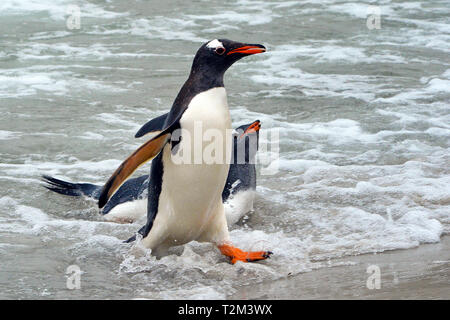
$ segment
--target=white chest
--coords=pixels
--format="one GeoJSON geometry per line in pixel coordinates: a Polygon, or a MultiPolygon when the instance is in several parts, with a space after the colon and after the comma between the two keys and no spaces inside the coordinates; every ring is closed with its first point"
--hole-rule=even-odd
{"type": "Polygon", "coordinates": [[[201,123],[204,130],[212,129],[225,130],[231,128],[231,122],[225,87],[219,87],[217,88],[213,88],[196,95],[191,101],[187,109],[180,120],[180,124],[182,128],[191,131],[196,123],[201,123]]]}
{"type": "Polygon", "coordinates": [[[227,100],[225,87],[211,89],[201,93],[194,97],[180,120],[181,134],[180,152],[173,156],[173,160],[178,163],[202,165],[209,164],[228,164],[231,153],[231,120],[227,100]]]}
{"type": "Polygon", "coordinates": [[[211,219],[218,214],[223,214],[221,195],[227,177],[229,166],[228,158],[231,153],[231,139],[227,139],[228,134],[230,137],[231,122],[225,88],[213,88],[194,97],[180,120],[181,132],[181,137],[176,154],[172,154],[170,144],[163,149],[163,157],[164,169],[162,190],[159,200],[158,216],[165,221],[164,225],[168,226],[166,233],[170,233],[176,239],[186,241],[196,239],[211,219]],[[213,150],[213,161],[209,163],[210,149],[213,150]]]}

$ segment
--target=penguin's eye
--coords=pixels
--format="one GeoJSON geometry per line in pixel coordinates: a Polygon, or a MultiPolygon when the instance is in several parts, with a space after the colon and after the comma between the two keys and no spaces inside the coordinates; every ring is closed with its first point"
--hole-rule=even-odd
{"type": "Polygon", "coordinates": [[[219,55],[223,55],[225,52],[226,51],[224,47],[218,47],[215,49],[215,53],[219,55]]]}

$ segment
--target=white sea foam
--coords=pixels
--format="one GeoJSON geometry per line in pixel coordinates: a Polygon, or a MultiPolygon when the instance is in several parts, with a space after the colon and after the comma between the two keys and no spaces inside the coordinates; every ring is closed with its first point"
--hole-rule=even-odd
{"type": "Polygon", "coordinates": [[[126,27],[119,30],[111,31],[114,33],[122,33],[143,36],[152,39],[179,40],[197,42],[206,42],[208,39],[198,36],[194,31],[188,29],[196,25],[192,21],[188,20],[174,18],[160,17],[155,17],[151,19],[142,18],[140,19],[135,19],[129,23],[126,27]]]}
{"type": "Polygon", "coordinates": [[[0,130],[0,140],[8,140],[17,138],[18,134],[18,132],[7,131],[5,130],[0,130]]]}
{"type": "Polygon", "coordinates": [[[13,176],[39,176],[45,173],[50,175],[61,174],[75,174],[82,171],[99,172],[113,172],[121,162],[120,160],[113,159],[98,161],[82,161],[74,158],[72,163],[41,162],[29,161],[20,164],[0,163],[0,171],[13,176]]]}
{"type": "Polygon", "coordinates": [[[80,92],[87,89],[90,90],[124,91],[128,89],[103,83],[99,81],[84,78],[81,82],[73,72],[65,71],[51,71],[47,72],[24,68],[25,69],[11,69],[0,71],[0,97],[17,97],[34,95],[40,92],[45,92],[49,94],[62,96],[69,92],[80,92]]]}
{"type": "Polygon", "coordinates": [[[293,57],[300,59],[313,58],[313,63],[323,63],[327,62],[340,63],[348,63],[352,64],[361,63],[407,63],[406,59],[394,52],[387,50],[376,50],[360,47],[349,47],[336,45],[329,41],[320,42],[319,40],[310,45],[296,45],[290,44],[277,47],[275,51],[285,51],[293,57]]]}
{"type": "Polygon", "coordinates": [[[299,3],[294,1],[257,1],[239,0],[234,3],[233,7],[236,10],[232,10],[228,7],[224,7],[212,14],[197,15],[186,15],[186,18],[198,22],[206,22],[208,26],[207,32],[220,32],[224,30],[237,30],[241,25],[254,26],[269,24],[275,19],[283,16],[281,12],[282,10],[299,5],[299,3]]]}
{"type": "Polygon", "coordinates": [[[105,139],[105,136],[101,134],[88,131],[83,134],[83,135],[77,137],[79,138],[89,140],[96,140],[96,141],[105,139]]]}
{"type": "Polygon", "coordinates": [[[449,96],[450,80],[450,73],[448,68],[440,77],[425,78],[421,79],[423,84],[421,88],[417,88],[409,90],[405,92],[401,92],[391,97],[387,98],[378,98],[377,100],[378,102],[399,103],[408,103],[412,100],[417,100],[426,99],[432,97],[436,95],[444,95],[449,96]]]}
{"type": "Polygon", "coordinates": [[[232,11],[226,11],[211,15],[188,15],[188,18],[195,20],[206,20],[216,26],[216,29],[212,30],[218,31],[217,27],[224,26],[228,29],[235,29],[239,28],[233,24],[242,23],[250,25],[254,25],[265,24],[271,22],[274,14],[268,14],[268,11],[259,9],[260,10],[247,13],[232,11]]]}
{"type": "Polygon", "coordinates": [[[0,205],[4,212],[3,216],[8,218],[0,223],[0,232],[6,232],[14,234],[25,234],[33,236],[38,236],[45,239],[56,238],[66,239],[70,237],[82,242],[78,245],[75,245],[74,249],[89,246],[92,248],[99,248],[104,251],[106,243],[111,243],[111,246],[115,246],[122,241],[116,237],[111,237],[110,234],[121,235],[125,230],[125,233],[132,233],[136,226],[114,224],[106,222],[81,220],[54,218],[45,213],[40,209],[20,204],[19,200],[6,196],[0,198],[0,205]],[[104,248],[98,243],[100,241],[104,248]],[[86,243],[82,244],[84,240],[86,243]]]}
{"type": "MultiPolygon", "coordinates": [[[[59,0],[55,1],[51,0],[28,0],[22,1],[12,0],[3,0],[0,4],[0,13],[3,15],[15,15],[32,14],[42,12],[48,13],[49,17],[55,20],[63,20],[67,15],[67,7],[70,5],[74,5],[74,2],[70,0],[59,0]]],[[[79,6],[83,17],[107,19],[113,19],[127,14],[122,13],[118,13],[104,9],[97,5],[84,1],[76,1],[75,4],[79,6]]]]}
{"type": "Polygon", "coordinates": [[[223,300],[227,297],[225,292],[219,292],[216,288],[207,286],[197,286],[188,289],[168,290],[164,290],[152,292],[148,291],[139,296],[140,299],[144,298],[151,299],[182,299],[203,300],[208,299],[223,300]]]}
{"type": "Polygon", "coordinates": [[[102,114],[95,115],[94,118],[101,121],[112,124],[117,124],[121,126],[125,126],[137,129],[140,128],[138,124],[128,120],[122,119],[124,118],[120,115],[111,113],[100,113],[102,114]]]}
{"type": "MultiPolygon", "coordinates": [[[[55,43],[49,44],[36,42],[32,42],[18,48],[18,52],[14,54],[21,60],[54,60],[56,59],[74,61],[82,61],[95,59],[98,60],[103,60],[107,58],[124,58],[128,57],[139,58],[145,57],[160,56],[159,54],[150,53],[124,52],[118,51],[121,49],[119,45],[105,45],[96,43],[89,46],[74,46],[68,43],[55,43]]],[[[51,68],[55,68],[55,66],[48,66],[51,68]]],[[[38,68],[43,66],[40,66],[34,68],[38,68]]],[[[90,66],[86,66],[87,69],[90,66]]]]}
{"type": "MultiPolygon", "coordinates": [[[[266,54],[264,60],[257,63],[258,68],[248,68],[248,73],[254,74],[250,78],[257,82],[272,86],[277,85],[285,87],[300,87],[304,95],[313,96],[330,96],[351,97],[368,101],[374,100],[375,92],[377,92],[382,88],[382,84],[378,83],[379,77],[365,76],[358,75],[328,74],[327,75],[310,73],[303,71],[297,64],[298,60],[304,55],[298,46],[288,45],[284,45],[279,47],[273,48],[266,54]]],[[[322,55],[323,59],[344,59],[353,59],[341,51],[337,56],[329,55],[325,58],[326,54],[320,50],[318,54],[313,51],[313,55],[322,55]]],[[[353,54],[359,55],[362,51],[352,50],[353,54]]]]}

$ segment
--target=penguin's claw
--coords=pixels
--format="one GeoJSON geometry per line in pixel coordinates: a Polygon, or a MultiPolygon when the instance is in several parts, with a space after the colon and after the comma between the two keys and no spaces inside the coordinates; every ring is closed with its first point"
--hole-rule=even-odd
{"type": "Polygon", "coordinates": [[[230,258],[233,265],[238,261],[247,262],[251,262],[268,259],[273,253],[270,251],[262,251],[246,252],[236,247],[229,245],[226,244],[218,246],[218,247],[222,254],[230,258]]]}

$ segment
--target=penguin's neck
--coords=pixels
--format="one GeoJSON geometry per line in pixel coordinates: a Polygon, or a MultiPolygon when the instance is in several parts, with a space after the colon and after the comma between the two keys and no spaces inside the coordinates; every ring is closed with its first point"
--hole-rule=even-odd
{"type": "Polygon", "coordinates": [[[174,105],[185,106],[186,108],[189,104],[192,98],[201,93],[209,90],[213,88],[224,88],[223,78],[223,74],[205,72],[201,70],[192,69],[188,79],[187,79],[175,100],[174,105]]]}
{"type": "Polygon", "coordinates": [[[200,91],[205,91],[212,88],[219,87],[224,87],[223,79],[224,75],[224,72],[219,72],[215,70],[206,69],[198,68],[192,68],[188,79],[185,83],[190,83],[191,87],[193,84],[194,86],[203,89],[200,91]]]}
{"type": "Polygon", "coordinates": [[[205,70],[200,68],[192,68],[190,74],[188,78],[181,89],[175,100],[173,105],[178,107],[187,108],[193,98],[199,94],[214,88],[224,88],[223,77],[223,72],[205,72],[205,70]]]}

